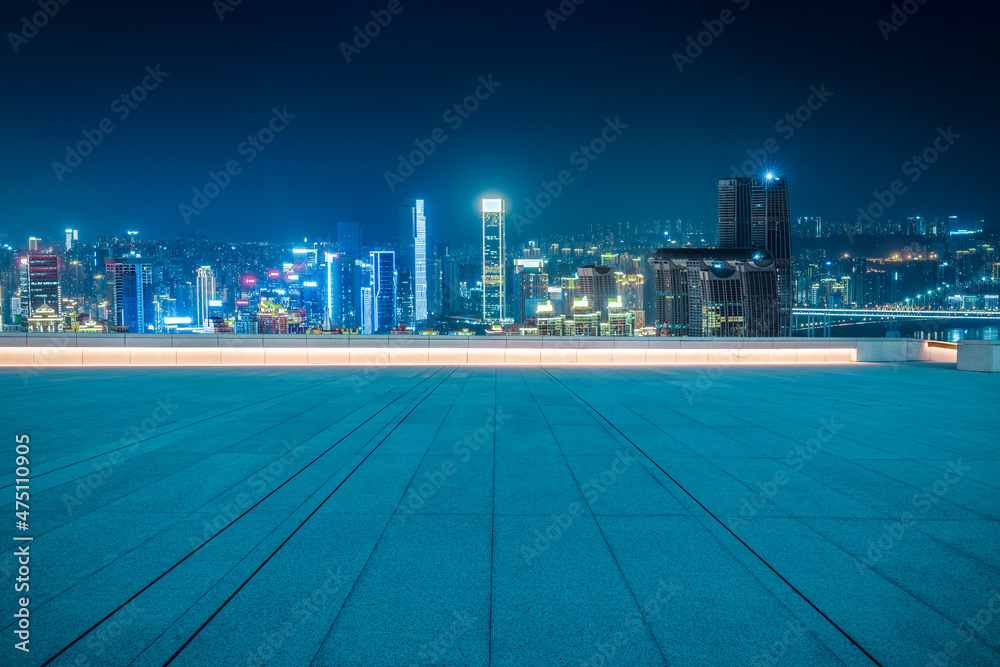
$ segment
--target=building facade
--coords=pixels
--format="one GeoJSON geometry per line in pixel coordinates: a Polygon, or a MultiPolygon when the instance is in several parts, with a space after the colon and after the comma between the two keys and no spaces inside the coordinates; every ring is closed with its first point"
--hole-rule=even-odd
{"type": "Polygon", "coordinates": [[[482,280],[483,298],[483,321],[489,323],[500,322],[507,318],[505,272],[506,268],[504,203],[502,199],[482,199],[483,247],[483,276],[482,280]]]}

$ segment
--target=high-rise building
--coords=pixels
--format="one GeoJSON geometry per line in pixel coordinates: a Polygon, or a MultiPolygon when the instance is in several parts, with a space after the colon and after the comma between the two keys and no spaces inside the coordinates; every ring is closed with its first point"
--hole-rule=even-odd
{"type": "Polygon", "coordinates": [[[39,246],[40,240],[36,237],[29,237],[28,244],[28,251],[39,251],[39,246]]]}
{"type": "Polygon", "coordinates": [[[507,318],[506,305],[506,291],[505,272],[506,268],[505,251],[505,234],[504,203],[503,199],[482,199],[483,230],[483,276],[482,280],[483,298],[483,321],[489,323],[499,322],[507,318]]]}
{"type": "Polygon", "coordinates": [[[777,336],[780,328],[777,266],[769,251],[748,249],[671,248],[659,250],[649,258],[654,274],[656,297],[655,305],[657,334],[664,336],[679,336],[764,337],[777,336]]]}
{"type": "Polygon", "coordinates": [[[196,286],[196,313],[195,326],[203,326],[205,321],[209,316],[209,308],[210,301],[216,300],[216,281],[213,269],[209,266],[203,266],[197,269],[196,286]]]}
{"type": "Polygon", "coordinates": [[[608,303],[618,298],[618,285],[614,269],[609,266],[602,266],[588,265],[579,268],[577,272],[581,292],[588,300],[592,307],[606,319],[608,314],[608,303]]]}
{"type": "Polygon", "coordinates": [[[528,318],[535,318],[538,302],[547,302],[549,297],[548,290],[548,276],[544,271],[544,261],[540,259],[515,259],[514,263],[513,282],[513,292],[515,300],[514,309],[514,316],[517,323],[525,324],[528,318]]]}
{"type": "Polygon", "coordinates": [[[462,299],[460,283],[460,262],[449,255],[445,255],[441,260],[441,313],[446,316],[460,313],[462,309],[462,299]]]}
{"type": "Polygon", "coordinates": [[[428,318],[428,291],[426,222],[424,211],[424,200],[416,200],[415,220],[416,224],[414,243],[415,262],[414,283],[415,309],[414,317],[417,322],[425,322],[428,318]]]}
{"type": "Polygon", "coordinates": [[[371,280],[372,316],[371,333],[386,333],[396,327],[397,305],[397,280],[395,262],[395,253],[391,251],[372,251],[371,256],[372,267],[371,280]]]}
{"type": "Polygon", "coordinates": [[[67,252],[71,250],[78,241],[78,230],[68,229],[64,231],[66,235],[65,240],[65,249],[67,252]]]}
{"type": "Polygon", "coordinates": [[[718,236],[720,248],[732,248],[766,250],[773,257],[777,273],[779,300],[779,329],[776,335],[791,336],[791,311],[793,294],[791,268],[791,233],[786,180],[770,174],[760,178],[732,178],[719,180],[719,205],[718,236]]]}
{"type": "Polygon", "coordinates": [[[106,259],[106,281],[108,296],[108,319],[109,327],[118,327],[132,333],[146,333],[154,323],[152,265],[150,261],[137,258],[106,259]]]}
{"type": "Polygon", "coordinates": [[[59,256],[50,252],[37,251],[30,251],[24,256],[20,258],[20,277],[19,284],[21,295],[21,309],[22,319],[32,316],[41,305],[46,304],[58,315],[62,316],[62,309],[59,256]]]}
{"type": "Polygon", "coordinates": [[[343,253],[328,253],[324,256],[326,260],[327,279],[326,309],[330,327],[351,330],[359,328],[358,311],[358,269],[354,256],[343,253]]]}

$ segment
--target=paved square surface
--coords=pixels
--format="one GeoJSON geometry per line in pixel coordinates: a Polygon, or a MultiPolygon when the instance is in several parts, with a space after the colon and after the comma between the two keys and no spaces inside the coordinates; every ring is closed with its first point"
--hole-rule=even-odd
{"type": "Polygon", "coordinates": [[[0,371],[6,454],[1,472],[9,523],[0,565],[4,594],[4,664],[111,665],[755,665],[1000,665],[1000,502],[1000,377],[955,371],[953,363],[806,366],[574,367],[60,369],[0,371]],[[13,435],[31,436],[30,655],[13,649],[15,593],[13,435]]]}

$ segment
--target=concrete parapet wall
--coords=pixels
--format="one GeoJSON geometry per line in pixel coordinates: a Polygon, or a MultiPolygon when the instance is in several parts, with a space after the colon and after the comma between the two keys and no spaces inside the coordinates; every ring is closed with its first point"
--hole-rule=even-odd
{"type": "Polygon", "coordinates": [[[650,337],[618,338],[490,336],[239,335],[21,334],[0,334],[0,366],[181,366],[346,365],[559,364],[690,364],[900,362],[943,360],[938,350],[929,349],[925,341],[906,339],[803,338],[688,338],[650,337]]]}

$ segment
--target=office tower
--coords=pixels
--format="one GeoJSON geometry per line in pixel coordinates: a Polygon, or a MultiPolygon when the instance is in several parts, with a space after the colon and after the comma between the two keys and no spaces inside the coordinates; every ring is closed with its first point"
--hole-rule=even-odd
{"type": "Polygon", "coordinates": [[[626,310],[634,312],[634,325],[638,330],[646,327],[646,318],[644,302],[645,279],[642,274],[615,273],[618,286],[618,293],[620,297],[621,307],[626,310]]]}
{"type": "Polygon", "coordinates": [[[482,274],[483,298],[483,321],[489,323],[500,322],[506,318],[505,245],[504,203],[502,199],[482,199],[483,228],[483,270],[482,274]]]}
{"type": "Polygon", "coordinates": [[[41,305],[46,304],[58,315],[62,316],[62,308],[59,257],[54,253],[34,251],[29,251],[25,256],[20,258],[19,265],[20,270],[19,285],[21,293],[21,310],[22,320],[32,316],[41,305]]]}
{"type": "Polygon", "coordinates": [[[71,250],[78,241],[78,230],[68,229],[65,232],[65,249],[67,252],[71,250]]]}
{"type": "Polygon", "coordinates": [[[196,311],[195,326],[202,326],[209,315],[209,302],[216,299],[216,282],[214,272],[210,266],[203,266],[197,269],[196,286],[196,311]]]}
{"type": "Polygon", "coordinates": [[[28,248],[29,252],[34,251],[39,251],[39,244],[40,240],[36,237],[29,237],[28,244],[28,248]]]}
{"type": "Polygon", "coordinates": [[[414,281],[415,311],[414,317],[417,322],[425,322],[428,318],[428,289],[427,266],[426,220],[424,212],[424,200],[416,200],[416,227],[414,241],[415,265],[414,281]]]}
{"type": "Polygon", "coordinates": [[[399,327],[413,330],[416,326],[414,311],[414,283],[413,274],[410,269],[401,269],[397,267],[396,276],[396,302],[397,306],[396,321],[399,327]]]}
{"type": "Polygon", "coordinates": [[[530,317],[534,319],[539,302],[547,302],[549,297],[548,290],[548,276],[544,271],[544,262],[540,259],[514,259],[513,290],[515,301],[514,306],[515,310],[514,315],[516,322],[524,325],[530,317]]]}
{"type": "Polygon", "coordinates": [[[396,327],[397,303],[397,282],[395,262],[395,253],[391,251],[373,251],[370,256],[372,261],[371,284],[372,314],[371,333],[387,333],[396,327]]]}
{"type": "Polygon", "coordinates": [[[358,315],[358,269],[355,259],[352,255],[341,253],[329,253],[325,254],[327,269],[327,294],[326,307],[329,320],[329,327],[350,330],[359,328],[358,315]]]}
{"type": "Polygon", "coordinates": [[[560,312],[567,317],[573,317],[573,313],[574,303],[583,296],[582,290],[580,286],[580,282],[578,278],[570,277],[562,277],[560,280],[562,308],[560,312]]]}
{"type": "Polygon", "coordinates": [[[457,259],[447,255],[441,259],[441,313],[446,316],[459,314],[462,309],[462,301],[459,274],[460,265],[457,259]]]}
{"type": "Polygon", "coordinates": [[[362,333],[366,334],[370,334],[374,333],[374,324],[372,289],[369,285],[361,289],[361,305],[362,333]]]}
{"type": "Polygon", "coordinates": [[[780,330],[777,264],[768,251],[747,249],[672,248],[659,250],[648,259],[653,268],[656,294],[655,306],[657,334],[663,336],[776,336],[780,330]]]}
{"type": "Polygon", "coordinates": [[[775,335],[791,336],[792,281],[791,270],[791,244],[786,180],[768,174],[761,178],[732,178],[719,180],[719,214],[718,227],[719,247],[724,248],[747,248],[768,251],[774,259],[778,281],[779,303],[779,329],[775,335]]]}
{"type": "Polygon", "coordinates": [[[146,333],[154,323],[152,272],[152,265],[150,261],[136,258],[106,259],[106,280],[108,296],[108,319],[109,327],[117,327],[130,333],[146,333]]]}
{"type": "Polygon", "coordinates": [[[338,222],[337,227],[337,242],[338,250],[342,253],[349,254],[356,258],[361,256],[361,252],[362,238],[359,224],[355,222],[338,222]]]}
{"type": "Polygon", "coordinates": [[[589,304],[607,320],[608,302],[618,297],[618,285],[613,267],[589,265],[579,268],[577,272],[581,293],[588,298],[589,304]]]}

